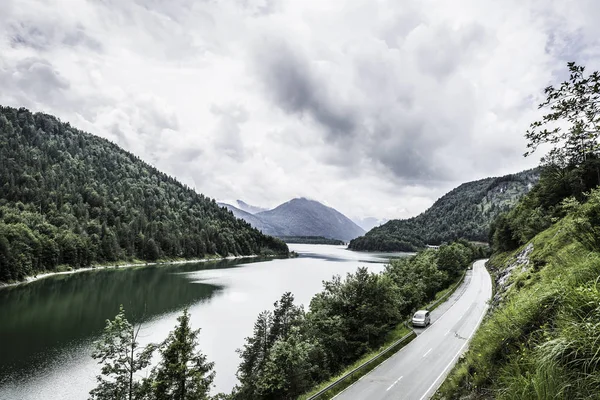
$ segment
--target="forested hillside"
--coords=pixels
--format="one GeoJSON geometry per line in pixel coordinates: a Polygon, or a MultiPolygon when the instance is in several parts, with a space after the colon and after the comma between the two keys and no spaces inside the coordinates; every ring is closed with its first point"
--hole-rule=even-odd
{"type": "Polygon", "coordinates": [[[19,280],[28,275],[65,267],[77,268],[94,264],[136,259],[152,261],[163,258],[194,258],[211,255],[288,254],[287,246],[279,240],[262,234],[209,199],[154,168],[109,141],[81,131],[48,115],[0,106],[0,282],[19,280]]]}
{"type": "Polygon", "coordinates": [[[434,245],[458,239],[464,239],[488,242],[490,224],[498,214],[508,210],[538,181],[539,171],[535,169],[496,178],[488,178],[462,184],[439,199],[427,210],[416,217],[404,220],[393,220],[373,229],[363,236],[355,239],[350,242],[349,248],[353,250],[374,251],[414,251],[429,244],[434,245]]]}

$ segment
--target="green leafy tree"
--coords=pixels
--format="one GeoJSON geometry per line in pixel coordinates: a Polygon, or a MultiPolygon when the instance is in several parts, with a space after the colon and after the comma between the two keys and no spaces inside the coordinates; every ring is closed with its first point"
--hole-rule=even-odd
{"type": "Polygon", "coordinates": [[[438,265],[439,269],[446,272],[451,276],[457,276],[466,266],[470,258],[465,247],[457,243],[454,243],[450,245],[444,245],[439,248],[437,253],[438,259],[438,265]]]}
{"type": "Polygon", "coordinates": [[[600,121],[600,74],[596,71],[586,76],[584,67],[569,61],[568,66],[570,78],[557,87],[549,86],[545,89],[546,99],[538,108],[549,108],[549,113],[543,116],[542,120],[533,122],[526,134],[528,141],[526,156],[531,155],[542,144],[549,144],[554,146],[544,158],[544,162],[563,166],[582,163],[591,155],[596,155],[599,149],[600,121]],[[567,123],[567,127],[559,126],[563,123],[567,123]]]}
{"type": "Polygon", "coordinates": [[[291,328],[298,325],[302,321],[304,314],[303,308],[294,304],[294,297],[291,292],[287,292],[282,295],[280,300],[274,303],[274,307],[272,323],[270,328],[268,341],[270,346],[278,339],[287,337],[291,328]]]}
{"type": "Polygon", "coordinates": [[[119,312],[113,321],[108,320],[101,339],[96,342],[92,357],[102,364],[101,375],[97,376],[98,385],[90,393],[90,399],[97,400],[131,400],[144,399],[148,394],[148,382],[137,378],[136,373],[149,366],[155,346],[149,345],[140,349],[137,339],[140,329],[140,325],[136,328],[126,319],[124,310],[121,305],[119,312]]]}
{"type": "Polygon", "coordinates": [[[319,371],[319,365],[314,361],[318,361],[320,352],[318,346],[314,341],[302,334],[299,327],[293,327],[285,339],[277,339],[270,351],[263,370],[256,383],[258,397],[262,399],[282,400],[295,399],[310,388],[314,383],[314,373],[319,371]]]}
{"type": "Polygon", "coordinates": [[[152,373],[153,385],[153,392],[156,400],[202,400],[210,398],[209,394],[215,375],[213,369],[214,363],[208,362],[205,355],[196,350],[200,330],[192,330],[190,324],[190,314],[186,308],[182,315],[177,318],[178,324],[160,347],[161,361],[152,373]]]}
{"type": "Polygon", "coordinates": [[[150,261],[155,261],[159,258],[160,254],[160,251],[158,246],[154,240],[154,239],[150,238],[146,243],[145,250],[144,255],[145,253],[145,258],[150,261]]]}
{"type": "Polygon", "coordinates": [[[313,297],[310,304],[310,320],[317,328],[314,333],[327,351],[328,362],[334,371],[363,354],[370,349],[378,346],[390,327],[398,323],[401,317],[398,305],[401,301],[398,297],[397,287],[390,276],[371,273],[366,267],[361,267],[353,274],[347,274],[346,279],[342,280],[340,276],[336,276],[330,281],[324,282],[324,290],[313,297]]]}

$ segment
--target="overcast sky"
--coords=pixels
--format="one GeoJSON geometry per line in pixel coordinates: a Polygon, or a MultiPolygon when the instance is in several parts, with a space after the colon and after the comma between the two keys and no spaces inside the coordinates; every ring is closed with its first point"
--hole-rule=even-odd
{"type": "Polygon", "coordinates": [[[465,181],[514,172],[537,165],[538,158],[524,159],[524,131],[537,116],[544,87],[564,77],[566,61],[574,60],[596,70],[600,65],[600,5],[597,0],[363,0],[87,0],[0,0],[0,104],[51,113],[79,128],[111,140],[206,195],[219,199],[242,199],[252,204],[269,207],[299,196],[316,199],[352,217],[404,218],[420,213],[450,189],[465,181]]]}

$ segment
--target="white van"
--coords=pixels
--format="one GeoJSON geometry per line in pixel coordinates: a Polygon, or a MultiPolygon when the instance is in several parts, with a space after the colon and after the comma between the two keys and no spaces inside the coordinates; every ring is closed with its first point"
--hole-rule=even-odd
{"type": "Polygon", "coordinates": [[[419,310],[413,315],[412,322],[413,326],[420,326],[424,327],[428,326],[431,322],[430,321],[430,312],[427,310],[419,310]]]}

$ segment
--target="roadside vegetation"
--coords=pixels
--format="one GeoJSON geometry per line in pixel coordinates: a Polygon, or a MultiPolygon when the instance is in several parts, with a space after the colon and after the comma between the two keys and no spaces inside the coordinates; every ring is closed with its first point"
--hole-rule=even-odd
{"type": "Polygon", "coordinates": [[[600,392],[600,191],[599,129],[598,108],[600,104],[600,75],[596,72],[586,75],[583,67],[569,63],[570,79],[557,88],[546,88],[547,100],[539,107],[550,109],[541,121],[534,122],[527,134],[530,152],[543,142],[554,146],[544,159],[545,166],[539,183],[515,208],[495,221],[490,233],[494,254],[489,263],[496,280],[496,292],[490,313],[473,338],[470,349],[454,369],[435,396],[447,399],[597,399],[600,392]]]}
{"type": "Polygon", "coordinates": [[[243,348],[239,350],[242,361],[237,374],[240,383],[230,396],[234,399],[294,399],[343,371],[349,366],[389,342],[391,336],[404,332],[402,324],[416,309],[434,299],[437,293],[455,281],[474,259],[483,257],[486,249],[463,241],[442,246],[437,250],[425,250],[412,257],[392,260],[382,274],[370,273],[366,268],[360,268],[343,279],[339,275],[324,283],[323,291],[314,296],[307,311],[300,305],[295,305],[292,293],[286,293],[274,305],[274,309],[265,311],[258,316],[252,336],[248,337],[243,348]]]}

